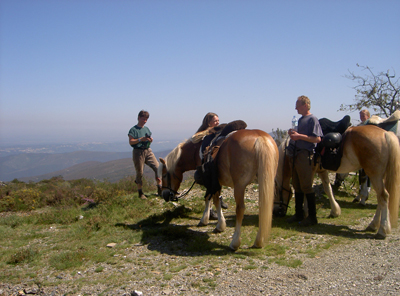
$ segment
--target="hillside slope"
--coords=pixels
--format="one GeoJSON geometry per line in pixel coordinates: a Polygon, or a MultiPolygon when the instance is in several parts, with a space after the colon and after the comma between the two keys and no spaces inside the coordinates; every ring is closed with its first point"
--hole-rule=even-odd
{"type": "MultiPolygon", "coordinates": [[[[25,182],[33,181],[36,182],[46,179],[49,179],[56,176],[62,176],[66,180],[71,180],[84,178],[91,179],[103,180],[107,180],[111,182],[115,182],[127,176],[130,176],[135,174],[133,163],[131,158],[126,158],[122,159],[114,160],[106,162],[93,161],[89,161],[74,165],[68,168],[41,175],[19,178],[18,180],[25,182]]],[[[146,172],[146,175],[152,172],[149,168],[146,172]]]]}
{"type": "Polygon", "coordinates": [[[16,178],[18,179],[33,176],[41,175],[68,168],[77,164],[90,161],[99,161],[104,162],[131,157],[131,152],[105,152],[83,151],[74,151],[76,152],[54,154],[50,153],[26,153],[8,156],[0,158],[0,181],[10,181],[16,178]]]}
{"type": "MultiPolygon", "coordinates": [[[[45,179],[49,179],[56,176],[62,176],[66,180],[72,180],[84,178],[90,179],[105,180],[112,182],[116,182],[128,176],[135,176],[135,171],[132,158],[124,158],[105,162],[95,161],[88,161],[73,165],[67,168],[50,172],[43,174],[35,175],[19,178],[17,179],[24,182],[32,181],[37,182],[45,179]]],[[[145,165],[144,172],[145,177],[150,180],[154,179],[154,172],[149,167],[145,165]]],[[[157,159],[160,157],[165,157],[170,151],[164,151],[155,153],[157,159]]],[[[193,175],[189,173],[188,175],[193,175]]]]}

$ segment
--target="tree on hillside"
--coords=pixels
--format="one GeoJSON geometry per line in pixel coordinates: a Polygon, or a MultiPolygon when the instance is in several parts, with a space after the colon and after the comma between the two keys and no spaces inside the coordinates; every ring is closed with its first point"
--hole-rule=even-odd
{"type": "Polygon", "coordinates": [[[282,130],[278,128],[277,129],[277,130],[272,129],[272,136],[275,141],[278,147],[285,139],[286,139],[288,135],[287,130],[282,130]]]}
{"type": "Polygon", "coordinates": [[[361,68],[362,71],[366,71],[368,72],[365,76],[357,75],[353,72],[349,72],[345,77],[356,82],[356,86],[352,88],[356,90],[355,100],[354,98],[355,103],[348,105],[341,104],[339,111],[353,111],[360,110],[363,108],[372,108],[376,113],[384,115],[388,118],[395,111],[400,108],[400,85],[399,78],[396,79],[396,75],[394,69],[392,74],[389,70],[375,74],[368,66],[361,66],[357,64],[357,67],[361,68]]]}

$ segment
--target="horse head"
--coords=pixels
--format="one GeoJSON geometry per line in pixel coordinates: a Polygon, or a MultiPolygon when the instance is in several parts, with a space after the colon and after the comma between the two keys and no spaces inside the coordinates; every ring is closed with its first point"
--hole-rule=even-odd
{"type": "Polygon", "coordinates": [[[167,162],[162,158],[160,158],[159,172],[159,176],[161,176],[162,184],[162,196],[166,202],[172,201],[176,201],[177,199],[178,192],[176,191],[178,190],[182,180],[182,178],[180,178],[169,168],[168,167],[167,162]]]}

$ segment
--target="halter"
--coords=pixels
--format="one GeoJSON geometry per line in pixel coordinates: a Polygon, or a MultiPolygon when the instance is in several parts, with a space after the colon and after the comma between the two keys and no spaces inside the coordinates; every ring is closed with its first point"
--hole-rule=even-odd
{"type": "Polygon", "coordinates": [[[193,187],[195,183],[195,180],[193,183],[189,189],[189,190],[186,191],[179,195],[179,192],[176,191],[171,188],[171,174],[167,171],[166,175],[167,179],[167,185],[169,186],[162,186],[162,189],[168,189],[170,192],[168,201],[176,201],[181,198],[185,196],[190,192],[193,187]],[[178,195],[180,196],[175,196],[178,195]]]}

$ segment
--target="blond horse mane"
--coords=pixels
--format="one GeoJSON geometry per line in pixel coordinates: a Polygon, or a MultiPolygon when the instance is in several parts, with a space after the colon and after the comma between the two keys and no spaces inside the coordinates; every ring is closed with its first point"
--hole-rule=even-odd
{"type": "Polygon", "coordinates": [[[204,137],[208,135],[209,134],[210,134],[209,130],[203,130],[205,131],[201,131],[193,135],[190,140],[195,144],[199,142],[204,139],[204,137]]]}
{"type": "Polygon", "coordinates": [[[172,173],[175,169],[177,163],[181,155],[182,147],[184,145],[188,142],[190,141],[194,143],[197,143],[201,141],[208,133],[208,131],[207,130],[194,134],[189,140],[185,140],[183,141],[168,154],[165,159],[167,170],[172,173]]]}

